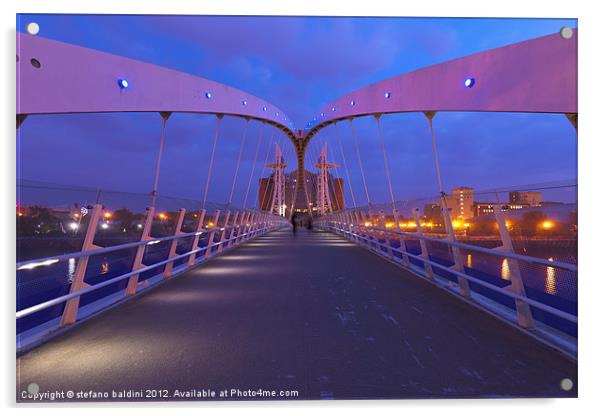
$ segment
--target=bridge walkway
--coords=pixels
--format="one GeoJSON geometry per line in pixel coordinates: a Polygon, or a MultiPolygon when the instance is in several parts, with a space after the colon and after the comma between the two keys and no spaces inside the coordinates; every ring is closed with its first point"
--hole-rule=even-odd
{"type": "Polygon", "coordinates": [[[560,381],[567,377],[576,382],[577,364],[519,331],[370,252],[335,235],[323,232],[282,230],[269,233],[164,284],[83,323],[18,358],[18,392],[35,382],[43,390],[106,391],[157,389],[181,389],[298,390],[300,399],[408,398],[529,396],[534,397],[576,396],[576,388],[569,392],[560,390],[560,381]]]}

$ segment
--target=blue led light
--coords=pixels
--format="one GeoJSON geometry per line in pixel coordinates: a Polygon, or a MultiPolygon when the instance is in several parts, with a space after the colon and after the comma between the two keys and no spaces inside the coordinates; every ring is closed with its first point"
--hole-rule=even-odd
{"type": "Polygon", "coordinates": [[[322,117],[326,116],[325,115],[323,112],[319,115],[322,117]]]}
{"type": "Polygon", "coordinates": [[[243,106],[246,106],[248,104],[247,100],[243,100],[242,103],[243,106]]]}
{"type": "Polygon", "coordinates": [[[355,106],[356,103],[355,100],[351,100],[350,103],[351,106],[355,106]]]}
{"type": "Polygon", "coordinates": [[[264,106],[262,109],[265,113],[267,111],[267,107],[264,106]]]}
{"type": "Polygon", "coordinates": [[[391,97],[391,93],[389,92],[385,92],[384,95],[385,98],[388,99],[391,97]]]}
{"type": "Polygon", "coordinates": [[[464,86],[467,88],[472,88],[475,84],[475,78],[469,77],[464,82],[464,86]]]}
{"type": "Polygon", "coordinates": [[[336,111],[336,107],[332,107],[333,108],[331,109],[334,113],[336,111]]]}
{"type": "Polygon", "coordinates": [[[118,82],[118,84],[121,89],[125,89],[128,88],[129,84],[127,80],[125,79],[119,79],[118,82]]]}
{"type": "Polygon", "coordinates": [[[212,97],[212,96],[211,92],[205,92],[205,96],[207,99],[211,99],[212,97]]]}

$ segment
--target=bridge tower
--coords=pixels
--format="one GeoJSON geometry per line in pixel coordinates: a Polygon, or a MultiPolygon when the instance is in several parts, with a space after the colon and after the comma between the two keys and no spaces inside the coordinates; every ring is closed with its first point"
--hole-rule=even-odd
{"type": "Polygon", "coordinates": [[[281,216],[286,216],[285,191],[285,183],[284,170],[287,166],[284,161],[283,155],[279,145],[277,143],[275,153],[275,162],[271,164],[267,164],[266,167],[274,169],[273,179],[274,183],[274,189],[270,209],[270,213],[276,213],[281,216]]]}
{"type": "Polygon", "coordinates": [[[332,205],[328,183],[329,181],[329,175],[328,170],[337,167],[337,165],[333,163],[329,163],[327,160],[327,144],[324,143],[316,165],[318,169],[317,198],[317,207],[318,215],[324,215],[329,212],[333,212],[334,210],[332,205]]]}

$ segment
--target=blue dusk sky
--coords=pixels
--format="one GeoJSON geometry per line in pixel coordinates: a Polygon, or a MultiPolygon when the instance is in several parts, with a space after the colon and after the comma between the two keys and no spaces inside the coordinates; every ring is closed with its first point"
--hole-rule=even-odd
{"type": "MultiPolygon", "coordinates": [[[[278,106],[292,118],[297,126],[304,126],[324,104],[355,89],[392,76],[462,56],[560,31],[563,26],[577,27],[575,19],[499,19],[180,16],[52,15],[17,15],[17,31],[24,31],[27,22],[39,22],[41,36],[157,64],[221,82],[245,90],[278,106]]],[[[17,178],[61,184],[144,193],[151,191],[160,136],[161,118],[157,113],[36,115],[26,119],[19,132],[17,178]]],[[[439,113],[435,120],[444,187],[448,191],[457,186],[471,186],[478,190],[576,179],[577,173],[577,134],[563,114],[439,113]]],[[[215,122],[214,115],[174,114],[168,123],[158,194],[197,199],[202,198],[215,122]]],[[[438,192],[427,121],[422,114],[410,113],[384,116],[382,121],[396,199],[409,199],[434,195],[438,192]]],[[[260,122],[251,121],[233,202],[241,205],[254,163],[257,167],[252,182],[248,206],[255,204],[259,174],[270,144],[280,141],[290,170],[296,169],[292,147],[277,130],[267,127],[259,151],[260,122]]],[[[242,119],[227,116],[223,121],[209,197],[212,202],[227,202],[244,125],[242,119]]],[[[388,195],[374,118],[368,117],[356,120],[360,151],[365,167],[371,201],[386,202],[388,195]]],[[[367,202],[347,122],[339,126],[357,205],[367,202]]],[[[331,161],[342,162],[332,126],[319,133],[310,146],[307,163],[313,164],[320,144],[328,142],[331,161]]],[[[347,179],[342,168],[335,172],[347,179]]],[[[346,204],[352,203],[346,188],[346,204]]]]}

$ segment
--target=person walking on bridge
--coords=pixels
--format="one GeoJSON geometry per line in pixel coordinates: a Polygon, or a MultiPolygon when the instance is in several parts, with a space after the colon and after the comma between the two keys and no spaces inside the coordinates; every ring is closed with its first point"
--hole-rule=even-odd
{"type": "Polygon", "coordinates": [[[296,234],[297,228],[297,218],[296,213],[292,213],[294,214],[291,217],[291,225],[292,223],[293,234],[296,234]]]}

